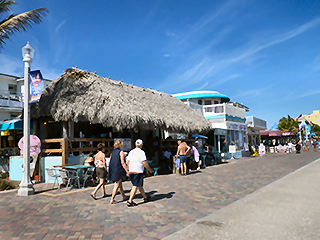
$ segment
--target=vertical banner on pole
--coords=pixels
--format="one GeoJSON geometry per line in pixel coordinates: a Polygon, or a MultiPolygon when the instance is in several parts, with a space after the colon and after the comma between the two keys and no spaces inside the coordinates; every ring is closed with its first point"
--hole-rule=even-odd
{"type": "Polygon", "coordinates": [[[39,69],[34,71],[30,71],[29,73],[30,77],[30,102],[34,102],[39,101],[40,98],[43,90],[44,88],[44,83],[42,75],[39,69]]]}

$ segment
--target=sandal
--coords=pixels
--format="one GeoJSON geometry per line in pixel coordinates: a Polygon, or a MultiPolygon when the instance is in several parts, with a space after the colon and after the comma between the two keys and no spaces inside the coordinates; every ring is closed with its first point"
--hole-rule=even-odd
{"type": "Polygon", "coordinates": [[[151,197],[149,196],[145,198],[144,199],[144,203],[149,202],[151,199],[151,197]]]}
{"type": "Polygon", "coordinates": [[[118,202],[114,200],[111,202],[110,200],[110,204],[116,204],[118,202]]]}
{"type": "Polygon", "coordinates": [[[136,206],[138,205],[136,203],[132,201],[132,202],[127,201],[127,207],[131,207],[136,206]]]}
{"type": "Polygon", "coordinates": [[[94,200],[98,200],[97,199],[94,195],[90,194],[90,195],[94,200]]]}

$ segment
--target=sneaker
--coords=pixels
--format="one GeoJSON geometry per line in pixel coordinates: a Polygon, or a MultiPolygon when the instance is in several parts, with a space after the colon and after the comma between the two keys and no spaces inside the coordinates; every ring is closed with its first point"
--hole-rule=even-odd
{"type": "Polygon", "coordinates": [[[199,167],[195,170],[200,170],[200,167],[199,167]]]}

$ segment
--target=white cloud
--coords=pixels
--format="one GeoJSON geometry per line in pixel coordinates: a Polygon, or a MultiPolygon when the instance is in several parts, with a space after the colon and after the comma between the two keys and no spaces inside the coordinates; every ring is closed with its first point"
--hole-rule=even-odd
{"type": "Polygon", "coordinates": [[[318,56],[314,59],[313,64],[313,71],[317,72],[320,71],[320,56],[318,56]]]}
{"type": "MultiPolygon", "coordinates": [[[[22,60],[22,57],[21,59],[17,59],[4,54],[0,54],[0,64],[1,68],[0,71],[1,73],[15,76],[19,77],[23,77],[24,73],[24,64],[22,60]]],[[[45,79],[53,80],[63,74],[63,71],[59,71],[55,69],[45,66],[46,64],[45,63],[40,61],[41,60],[36,60],[35,62],[31,64],[31,66],[32,70],[36,70],[37,69],[41,70],[42,74],[45,79]],[[36,69],[32,67],[35,67],[36,65],[36,69]]]]}
{"type": "Polygon", "coordinates": [[[308,97],[315,95],[320,94],[320,89],[313,89],[313,90],[300,94],[293,94],[292,92],[282,98],[278,100],[279,102],[295,100],[298,99],[308,97]]]}
{"type": "Polygon", "coordinates": [[[17,76],[23,76],[24,62],[23,64],[22,57],[20,58],[22,59],[17,59],[4,54],[0,54],[0,59],[1,73],[17,76]]]}
{"type": "Polygon", "coordinates": [[[66,22],[66,20],[62,21],[55,29],[55,33],[57,34],[59,30],[66,22]]]}
{"type": "Polygon", "coordinates": [[[219,85],[220,85],[229,81],[233,79],[237,78],[241,76],[241,74],[234,74],[232,75],[226,76],[226,77],[220,80],[215,82],[216,83],[213,83],[214,86],[219,85]]]}
{"type": "MultiPolygon", "coordinates": [[[[191,86],[195,83],[200,84],[204,81],[208,81],[209,77],[214,80],[219,73],[220,76],[225,72],[231,73],[227,69],[233,69],[242,65],[252,64],[256,62],[256,60],[261,59],[256,55],[260,52],[275,45],[282,43],[303,33],[310,29],[320,25],[320,16],[294,29],[281,34],[274,35],[266,39],[264,36],[254,41],[249,40],[245,43],[239,46],[230,52],[224,52],[210,51],[213,46],[218,42],[221,42],[228,34],[232,28],[227,26],[228,30],[224,29],[220,31],[221,35],[217,34],[218,41],[214,39],[208,43],[201,45],[201,49],[196,46],[190,53],[185,53],[188,57],[182,60],[179,67],[164,80],[157,88],[163,89],[165,92],[168,88],[172,92],[178,85],[182,91],[180,84],[185,83],[183,87],[191,86]]],[[[214,20],[216,16],[221,17],[221,13],[228,14],[227,10],[231,7],[228,5],[218,11],[216,15],[206,19],[203,19],[192,27],[189,31],[194,34],[209,23],[214,20]]],[[[232,74],[217,82],[216,85],[222,84],[234,78],[239,77],[241,73],[232,74]]],[[[189,34],[185,34],[176,45],[172,46],[173,49],[180,47],[181,41],[187,41],[189,34]]],[[[185,52],[188,52],[187,47],[184,48],[185,52]]]]}
{"type": "Polygon", "coordinates": [[[198,91],[202,90],[206,89],[206,88],[209,84],[209,82],[205,82],[205,83],[194,90],[198,91]]]}

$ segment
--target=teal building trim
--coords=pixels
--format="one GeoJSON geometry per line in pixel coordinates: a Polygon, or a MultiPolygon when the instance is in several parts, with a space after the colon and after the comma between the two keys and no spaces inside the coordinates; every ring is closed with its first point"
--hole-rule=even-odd
{"type": "Polygon", "coordinates": [[[181,100],[183,99],[204,98],[221,98],[222,103],[223,102],[227,102],[231,100],[230,99],[228,96],[221,94],[217,92],[205,92],[201,93],[193,93],[179,94],[178,96],[174,96],[177,98],[181,100]]]}

